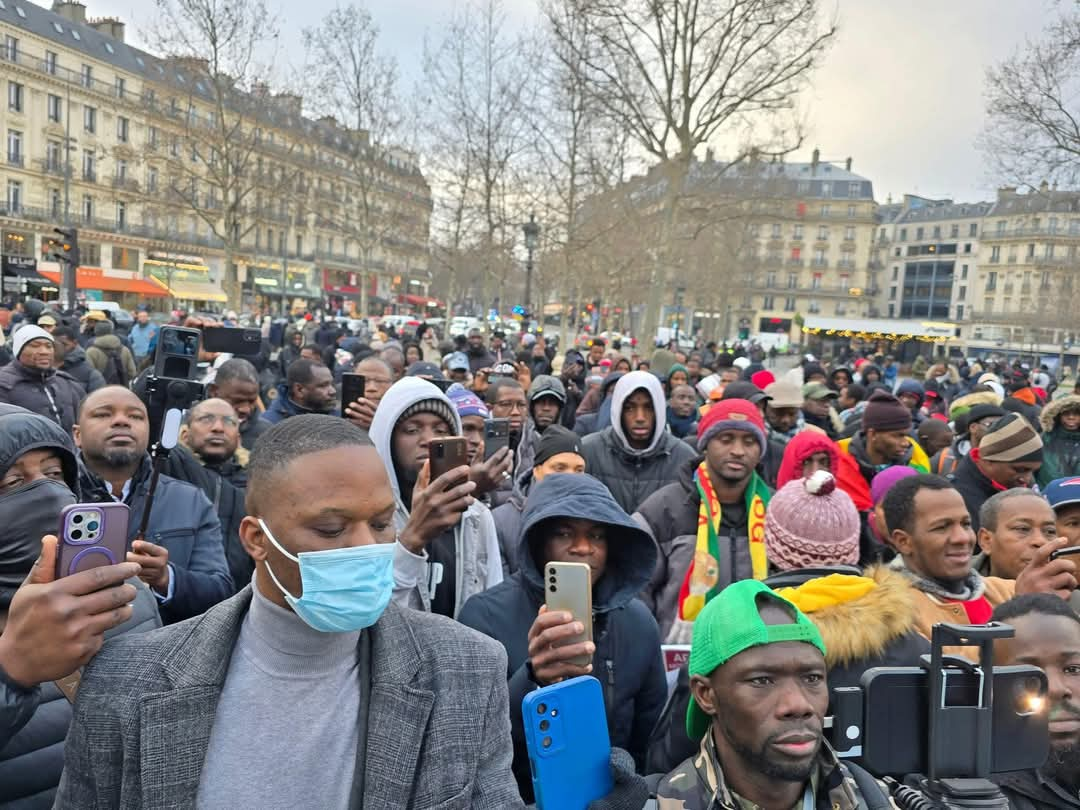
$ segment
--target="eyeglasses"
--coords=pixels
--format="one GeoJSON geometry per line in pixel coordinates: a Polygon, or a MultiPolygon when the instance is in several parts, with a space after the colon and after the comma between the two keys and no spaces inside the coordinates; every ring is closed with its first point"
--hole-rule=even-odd
{"type": "Polygon", "coordinates": [[[527,407],[526,402],[516,401],[500,401],[495,403],[495,407],[506,410],[525,412],[527,407]]]}
{"type": "Polygon", "coordinates": [[[195,423],[201,426],[208,427],[212,426],[220,420],[226,428],[238,428],[239,422],[236,417],[227,415],[203,414],[191,420],[195,423]]]}

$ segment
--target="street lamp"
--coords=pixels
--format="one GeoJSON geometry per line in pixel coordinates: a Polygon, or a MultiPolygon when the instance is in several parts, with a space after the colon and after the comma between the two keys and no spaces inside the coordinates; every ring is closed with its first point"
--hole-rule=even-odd
{"type": "Polygon", "coordinates": [[[527,250],[526,276],[524,300],[524,304],[528,318],[532,318],[531,299],[531,293],[534,252],[537,246],[540,228],[535,219],[535,213],[531,213],[529,221],[521,225],[527,250]]]}

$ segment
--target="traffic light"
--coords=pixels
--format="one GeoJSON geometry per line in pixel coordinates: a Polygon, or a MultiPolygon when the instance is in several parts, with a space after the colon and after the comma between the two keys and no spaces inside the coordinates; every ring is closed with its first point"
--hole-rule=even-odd
{"type": "Polygon", "coordinates": [[[54,231],[60,236],[59,240],[53,240],[54,247],[49,254],[49,258],[60,263],[66,264],[73,268],[77,268],[80,264],[80,254],[78,242],[78,231],[74,228],[64,229],[55,227],[54,231]]]}

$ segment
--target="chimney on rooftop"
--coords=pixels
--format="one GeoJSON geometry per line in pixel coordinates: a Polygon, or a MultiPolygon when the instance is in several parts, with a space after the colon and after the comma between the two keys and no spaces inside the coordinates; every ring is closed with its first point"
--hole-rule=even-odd
{"type": "Polygon", "coordinates": [[[820,150],[817,148],[815,148],[812,153],[811,168],[813,174],[816,170],[820,162],[820,150]]]}
{"type": "Polygon", "coordinates": [[[88,24],[100,33],[122,42],[124,41],[125,27],[125,23],[114,17],[105,17],[96,19],[89,20],[88,24]]]}
{"type": "Polygon", "coordinates": [[[1046,193],[1049,189],[1049,185],[1047,180],[1043,179],[1039,187],[1040,193],[1046,193]]]}
{"type": "Polygon", "coordinates": [[[54,0],[51,10],[69,21],[82,24],[86,24],[86,6],[82,3],[75,0],[54,0]]]}
{"type": "Polygon", "coordinates": [[[852,158],[849,156],[846,160],[846,170],[847,172],[851,172],[852,166],[852,158]]]}

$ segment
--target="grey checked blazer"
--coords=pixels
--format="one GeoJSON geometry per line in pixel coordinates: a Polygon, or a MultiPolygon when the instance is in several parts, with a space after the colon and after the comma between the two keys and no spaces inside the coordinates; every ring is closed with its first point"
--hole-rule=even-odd
{"type": "MultiPolygon", "coordinates": [[[[392,603],[371,631],[371,689],[364,769],[363,810],[454,810],[522,807],[510,769],[512,755],[504,649],[498,643],[443,617],[401,608],[392,603]]],[[[107,643],[84,671],[65,751],[65,765],[55,808],[194,808],[200,775],[232,651],[251,598],[251,586],[200,616],[138,637],[121,637],[107,643]]],[[[343,772],[335,763],[327,763],[326,778],[343,772]]]]}

